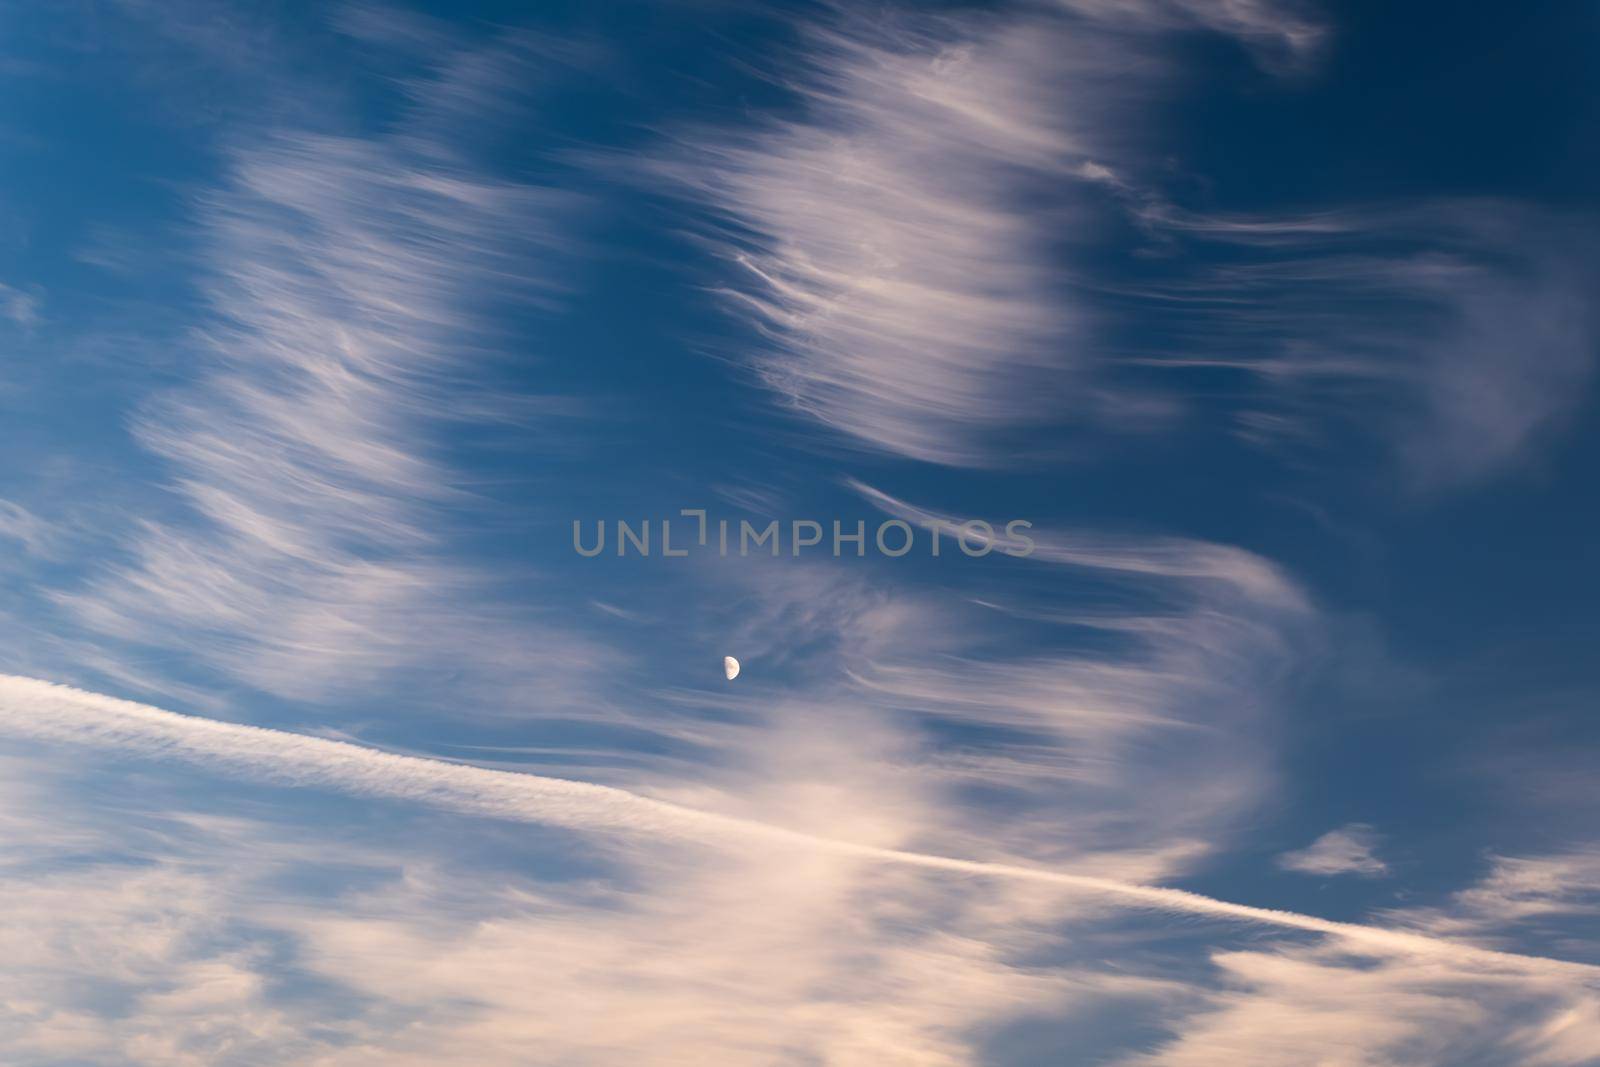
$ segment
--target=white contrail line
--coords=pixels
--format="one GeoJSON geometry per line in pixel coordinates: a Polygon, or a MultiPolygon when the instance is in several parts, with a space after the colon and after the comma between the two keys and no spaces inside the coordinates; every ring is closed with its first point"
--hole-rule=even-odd
{"type": "Polygon", "coordinates": [[[1164,912],[1230,919],[1336,936],[1376,950],[1450,958],[1462,964],[1597,978],[1600,966],[1497,951],[1405,931],[1323,919],[1298,913],[1233,903],[1182,890],[1020,866],[870,846],[811,835],[755,821],[694,810],[608,786],[469,766],[385,752],[350,743],[191,716],[30,678],[0,674],[0,735],[105,747],[136,755],[168,757],[276,783],[325,787],[353,794],[418,802],[471,814],[587,830],[663,836],[722,844],[741,839],[816,848],[877,861],[988,877],[1047,883],[1164,912]]]}

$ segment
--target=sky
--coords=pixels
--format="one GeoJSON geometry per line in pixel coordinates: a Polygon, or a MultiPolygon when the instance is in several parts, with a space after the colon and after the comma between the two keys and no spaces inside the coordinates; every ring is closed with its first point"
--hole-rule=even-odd
{"type": "Polygon", "coordinates": [[[1585,5],[1148,0],[987,3],[295,3],[270,0],[0,2],[0,972],[0,1060],[16,1067],[480,1067],[749,1064],[806,1067],[1579,1067],[1600,1063],[1599,616],[1595,290],[1600,20],[1585,5]]]}

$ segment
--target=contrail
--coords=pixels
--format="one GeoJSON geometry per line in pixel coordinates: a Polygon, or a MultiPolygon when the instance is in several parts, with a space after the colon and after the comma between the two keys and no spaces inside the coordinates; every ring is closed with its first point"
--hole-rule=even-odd
{"type": "Polygon", "coordinates": [[[1497,951],[1401,930],[1328,920],[1294,912],[1243,905],[1186,891],[1029,867],[870,846],[816,836],[745,819],[695,810],[606,786],[542,776],[487,769],[380,751],[350,743],[191,716],[30,678],[0,674],[0,735],[97,746],[137,755],[166,757],[234,772],[253,779],[290,785],[324,787],[352,794],[416,802],[474,815],[578,829],[666,837],[725,845],[743,840],[808,847],[880,862],[994,878],[1046,883],[1157,911],[1235,920],[1335,936],[1384,952],[1446,957],[1464,965],[1600,978],[1600,966],[1497,951]]]}

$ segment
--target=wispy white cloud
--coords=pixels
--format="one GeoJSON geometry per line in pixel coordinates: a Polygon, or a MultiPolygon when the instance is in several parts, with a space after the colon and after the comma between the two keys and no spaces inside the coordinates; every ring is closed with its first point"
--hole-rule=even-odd
{"type": "Polygon", "coordinates": [[[1486,942],[1511,943],[1517,935],[1539,930],[1543,925],[1559,932],[1561,921],[1600,915],[1600,852],[1591,845],[1555,854],[1492,857],[1489,870],[1476,884],[1453,895],[1446,904],[1433,908],[1414,908],[1394,911],[1393,918],[1411,927],[1448,936],[1464,936],[1486,942]]]}
{"type": "MultiPolygon", "coordinates": [[[[1350,958],[1331,942],[1313,946],[1286,946],[1214,954],[1220,986],[1207,992],[1193,1009],[1179,1009],[1168,1024],[1174,1036],[1156,1051],[1127,1061],[1145,1067],[1220,1067],[1224,1064],[1319,1064],[1335,1053],[1350,1062],[1418,1064],[1423,1067],[1492,1066],[1507,1063],[1568,1067],[1592,1064],[1600,1033],[1600,1002],[1592,982],[1466,969],[1419,956],[1371,961],[1350,958]]],[[[1600,865],[1590,850],[1495,860],[1482,879],[1436,906],[1391,910],[1384,920],[1400,926],[1493,944],[1537,921],[1593,915],[1600,900],[1600,865]]],[[[1588,957],[1593,945],[1567,941],[1567,950],[1588,957]]]]}
{"type": "Polygon", "coordinates": [[[1064,208],[1058,198],[1113,178],[1095,156],[1116,150],[1118,122],[1165,75],[1166,65],[1151,46],[1151,32],[1206,26],[1254,40],[1309,43],[1316,31],[1266,5],[1072,3],[1059,10],[970,20],[946,16],[848,18],[810,34],[801,69],[784,83],[801,102],[805,115],[744,134],[704,135],[661,168],[728,221],[716,245],[740,271],[729,294],[771,344],[752,364],[763,380],[796,408],[868,446],[935,462],[964,465],[994,463],[997,438],[1048,418],[1094,416],[1109,399],[1094,381],[1089,329],[1094,312],[1064,267],[1057,227],[1042,225],[1040,211],[1074,229],[1087,204],[1064,208]]]}
{"type": "Polygon", "coordinates": [[[8,319],[15,325],[25,330],[33,328],[39,321],[39,300],[36,295],[20,291],[0,283],[0,315],[8,319]]]}
{"type": "MultiPolygon", "coordinates": [[[[36,747],[27,762],[4,767],[1,943],[10,962],[0,980],[0,1038],[18,1067],[37,1067],[71,1057],[181,1067],[233,1061],[512,1067],[533,1047],[572,1061],[695,1063],[804,1056],[859,1067],[897,1056],[950,1067],[987,1062],[1037,1062],[1038,1053],[1002,1054],[984,1041],[1013,1022],[1067,1025],[1113,1012],[1137,1019],[1144,1053],[1118,1062],[1189,1067],[1322,1064],[1336,1051],[1354,1062],[1483,1067],[1510,1062],[1569,1067],[1588,1063],[1596,1034],[1593,992],[1568,976],[1477,966],[1432,953],[1351,955],[1344,942],[1268,943],[1257,929],[1248,945],[1195,961],[1179,950],[1122,952],[1113,967],[1096,959],[1111,945],[1100,915],[1055,910],[1012,885],[898,868],[813,848],[629,849],[619,881],[547,879],[506,866],[463,865],[461,825],[298,823],[276,806],[232,805],[227,791],[205,790],[206,813],[173,807],[176,796],[156,786],[131,806],[123,794],[72,788],[107,769],[95,761],[47,759],[36,747]]],[[[525,828],[484,844],[515,855],[530,837],[525,828]]]]}
{"type": "Polygon", "coordinates": [[[1326,948],[1281,947],[1276,950],[1233,951],[1213,955],[1217,986],[1203,994],[1198,1011],[1173,1013],[1174,1036],[1152,1052],[1121,1061],[1139,1067],[1307,1067],[1334,1062],[1452,1067],[1512,1063],[1558,1067],[1579,1067],[1592,1061],[1592,1043],[1598,1034],[1595,995],[1581,983],[1459,969],[1441,961],[1419,957],[1371,962],[1352,960],[1326,948]]]}
{"type": "Polygon", "coordinates": [[[186,514],[165,508],[134,527],[121,562],[57,599],[95,630],[140,645],[180,648],[199,662],[266,691],[304,699],[337,695],[401,669],[417,678],[461,671],[503,692],[539,672],[559,691],[558,674],[581,672],[599,651],[492,605],[491,583],[451,553],[447,512],[468,502],[441,458],[440,431],[461,413],[481,410],[469,382],[492,345],[485,323],[486,307],[498,301],[543,301],[560,287],[549,268],[569,195],[495,179],[402,137],[355,138],[282,132],[234,153],[228,183],[197,202],[207,240],[205,282],[214,314],[196,333],[197,384],[159,397],[136,421],[136,438],[167,463],[186,514]]]}
{"type": "Polygon", "coordinates": [[[27,553],[34,555],[47,555],[60,533],[55,527],[19,504],[8,500],[0,499],[0,535],[20,544],[27,553]]]}
{"type": "MultiPolygon", "coordinates": [[[[1228,841],[1276,789],[1272,755],[1260,741],[1263,727],[1282,711],[1291,679],[1321,622],[1303,590],[1269,560],[1233,547],[1180,538],[1132,538],[1040,524],[1026,531],[1034,546],[1026,558],[1012,558],[1002,522],[992,522],[994,554],[970,564],[987,572],[981,596],[924,597],[914,616],[944,620],[950,634],[909,647],[889,646],[846,667],[861,690],[852,697],[925,721],[936,738],[954,726],[966,740],[937,749],[933,771],[971,808],[972,795],[1003,797],[983,821],[969,820],[946,850],[997,852],[1009,858],[1051,856],[1068,863],[1123,863],[1144,856],[1143,878],[1173,878],[1194,870],[1228,841]]],[[[851,487],[884,512],[916,525],[951,524],[952,516],[852,481],[851,487]]]]}
{"type": "Polygon", "coordinates": [[[1158,202],[1143,204],[1137,211],[1153,232],[1227,250],[1224,263],[1193,269],[1143,291],[1147,309],[1184,341],[1184,350],[1142,361],[1180,370],[1204,366],[1255,373],[1264,393],[1255,407],[1237,410],[1242,433],[1277,447],[1299,436],[1320,441],[1341,424],[1389,443],[1415,487],[1426,491],[1480,481],[1525,461],[1566,424],[1593,377],[1595,324],[1584,298],[1595,275],[1586,219],[1555,217],[1509,201],[1467,201],[1333,209],[1282,216],[1194,215],[1158,202]]]}
{"type": "Polygon", "coordinates": [[[1323,834],[1306,848],[1282,854],[1278,859],[1279,866],[1287,870],[1316,875],[1354,874],[1366,877],[1378,877],[1389,873],[1389,866],[1374,854],[1379,838],[1372,828],[1363,824],[1350,824],[1323,834]]]}
{"type": "Polygon", "coordinates": [[[1328,920],[1287,911],[1237,904],[1177,889],[1132,884],[1090,875],[921,853],[825,837],[729,815],[694,810],[606,786],[530,775],[519,775],[375,751],[360,746],[269,729],[196,718],[67,687],[9,675],[0,677],[0,720],[12,736],[113,747],[121,752],[160,755],[276,782],[424,803],[470,814],[591,830],[696,840],[737,848],[777,845],[817,849],[869,861],[1059,887],[1150,910],[1242,921],[1340,937],[1359,950],[1438,955],[1471,966],[1527,968],[1554,974],[1584,974],[1594,967],[1485,949],[1405,931],[1328,920]]]}
{"type": "Polygon", "coordinates": [[[1181,402],[1130,366],[1254,371],[1259,391],[1222,408],[1236,435],[1294,456],[1352,433],[1390,444],[1414,486],[1428,491],[1477,481],[1516,466],[1558,432],[1590,380],[1594,326],[1583,299],[1595,276],[1582,220],[1548,217],[1515,202],[1312,205],[1268,217],[1187,211],[1171,203],[1172,163],[1158,109],[1178,73],[1177,35],[1200,29],[1231,36],[1271,70],[1285,73],[1313,61],[1327,32],[1311,14],[1290,3],[1076,1],[976,17],[843,18],[807,37],[808,52],[781,84],[794,93],[801,114],[740,133],[697,133],[659,167],[724,222],[713,243],[734,268],[728,296],[765,340],[749,365],[789,405],[867,447],[949,465],[994,465],[1038,446],[1029,428],[1147,426],[1172,420],[1181,402]],[[1119,215],[1144,232],[1139,283],[1121,284],[1084,269],[1084,254],[1119,215]]]}
{"type": "Polygon", "coordinates": [[[1173,28],[1189,23],[1210,27],[1268,49],[1286,59],[1304,55],[1316,48],[1327,35],[1327,28],[1306,5],[1275,0],[1108,0],[1060,0],[1061,6],[1109,22],[1122,22],[1150,27],[1173,28]]]}
{"type": "Polygon", "coordinates": [[[1125,419],[1139,407],[1132,395],[1110,393],[1101,379],[1094,327],[1102,312],[1071,269],[1068,249],[1094,231],[1094,187],[1122,185],[1115,169],[1132,152],[1127,117],[1153,101],[1173,67],[1163,47],[1170,35],[1202,29],[1233,36],[1273,65],[1290,66],[1312,53],[1323,32],[1313,20],[1282,3],[1147,2],[1123,4],[1075,1],[971,18],[929,14],[841,15],[825,28],[810,27],[797,69],[776,76],[796,98],[803,114],[746,132],[700,133],[658,167],[724,221],[714,245],[737,270],[727,295],[769,342],[751,363],[762,380],[795,408],[869,447],[945,464],[980,465],[998,462],[1001,444],[1045,419],[1087,420],[1115,410],[1125,419]]]}
{"type": "Polygon", "coordinates": [[[1075,313],[1057,290],[1041,232],[1018,206],[1023,184],[1015,173],[1067,175],[1078,157],[1072,130],[1049,110],[1046,88],[1030,78],[1057,63],[1093,66],[1095,56],[1059,37],[1043,39],[1020,26],[975,38],[947,22],[930,29],[899,25],[844,29],[815,35],[808,67],[793,86],[811,114],[739,140],[697,144],[667,170],[732,222],[720,248],[741,273],[730,294],[772,344],[753,364],[763,380],[793,406],[867,445],[938,462],[966,464],[984,459],[982,436],[1042,413],[1023,383],[1048,365],[1066,373],[1074,361],[1059,357],[1076,330],[1075,313]]]}
{"type": "Polygon", "coordinates": [[[1496,857],[1488,874],[1475,887],[1455,895],[1453,906],[1485,924],[1506,925],[1547,916],[1600,914],[1600,850],[1590,849],[1559,854],[1527,857],[1496,857]]]}
{"type": "MultiPolygon", "coordinates": [[[[303,825],[245,805],[246,815],[188,810],[90,801],[43,773],[51,763],[35,758],[4,776],[6,859],[0,882],[10,902],[0,926],[10,965],[0,980],[0,1039],[18,1067],[38,1067],[68,1056],[177,1067],[215,1063],[450,1064],[503,1067],[526,1062],[529,1047],[572,1061],[692,1063],[813,1056],[844,1064],[880,1063],[886,1051],[931,1063],[969,1063],[975,1031],[1033,1007],[1079,1011],[1106,998],[1147,996],[1163,982],[1115,973],[1058,975],[1015,964],[1025,903],[967,913],[954,892],[864,861],[818,851],[629,849],[619,881],[549,879],[498,865],[461,869],[460,834],[414,824],[402,834],[303,825]],[[913,913],[940,917],[924,931],[907,927],[913,913]]],[[[532,834],[524,827],[497,842],[500,853],[519,854],[532,834]]],[[[156,789],[141,799],[170,806],[174,798],[156,789]]]]}
{"type": "MultiPolygon", "coordinates": [[[[1186,539],[1140,539],[1029,528],[1025,533],[1031,544],[1004,534],[1005,523],[988,523],[992,536],[975,527],[964,531],[969,541],[996,550],[1027,553],[1027,558],[1097,570],[1149,576],[1184,583],[1200,580],[1231,588],[1247,598],[1291,610],[1304,610],[1309,607],[1304,594],[1282,570],[1259,556],[1234,547],[1186,539]]],[[[848,480],[847,485],[886,513],[910,523],[941,531],[941,537],[952,538],[965,522],[913,505],[858,481],[848,480]]]]}

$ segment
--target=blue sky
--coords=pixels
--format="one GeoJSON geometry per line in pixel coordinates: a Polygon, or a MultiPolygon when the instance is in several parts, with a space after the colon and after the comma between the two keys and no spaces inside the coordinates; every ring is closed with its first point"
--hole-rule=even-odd
{"type": "Polygon", "coordinates": [[[1600,1062],[1596,752],[1595,253],[1596,19],[1580,6],[1093,0],[1008,4],[312,4],[114,1],[0,8],[0,628],[1,1060],[22,1066],[641,1064],[1573,1067],[1600,1062]],[[778,522],[779,550],[738,551],[739,530],[778,522]],[[651,553],[618,552],[617,522],[652,527],[651,553]]]}

